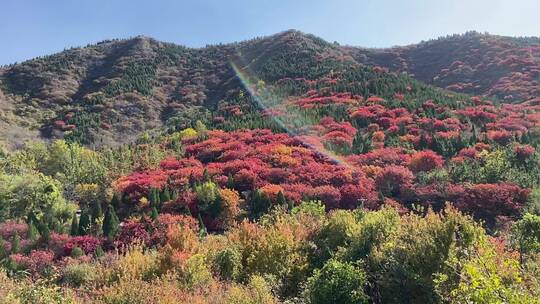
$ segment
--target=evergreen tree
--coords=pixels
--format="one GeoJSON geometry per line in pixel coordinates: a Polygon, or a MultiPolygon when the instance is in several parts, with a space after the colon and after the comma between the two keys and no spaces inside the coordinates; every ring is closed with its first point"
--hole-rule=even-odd
{"type": "Polygon", "coordinates": [[[361,132],[357,132],[357,133],[353,139],[352,146],[352,150],[351,148],[352,153],[357,154],[361,154],[369,152],[372,149],[370,140],[362,135],[361,132]]]}
{"type": "Polygon", "coordinates": [[[95,202],[92,209],[92,222],[93,224],[97,223],[99,219],[103,217],[103,211],[100,202],[95,202]]]}
{"type": "Polygon", "coordinates": [[[95,249],[94,254],[94,256],[98,258],[103,256],[105,253],[102,247],[100,246],[99,246],[95,249]]]}
{"type": "Polygon", "coordinates": [[[91,224],[91,220],[90,215],[87,209],[83,209],[79,220],[79,235],[85,235],[89,232],[91,224]]]}
{"type": "Polygon", "coordinates": [[[72,218],[70,234],[72,236],[77,236],[79,233],[79,226],[78,217],[76,213],[75,212],[72,218]]]}
{"type": "Polygon", "coordinates": [[[48,225],[44,222],[40,223],[40,231],[41,237],[44,243],[48,243],[50,239],[50,229],[48,225]]]}
{"type": "Polygon", "coordinates": [[[171,192],[171,200],[173,200],[173,201],[177,199],[179,195],[178,190],[174,189],[171,192]]]}
{"type": "Polygon", "coordinates": [[[106,212],[103,224],[103,232],[106,237],[110,240],[113,240],[116,236],[118,232],[120,222],[112,205],[109,205],[106,212]]]}
{"type": "Polygon", "coordinates": [[[120,199],[119,199],[117,194],[114,194],[112,198],[110,204],[116,209],[114,210],[119,210],[120,208],[120,199]]]}
{"type": "Polygon", "coordinates": [[[272,204],[271,200],[266,194],[262,192],[258,189],[256,189],[253,195],[251,202],[251,214],[252,218],[257,218],[268,211],[272,204]]]}
{"type": "Polygon", "coordinates": [[[32,241],[36,241],[39,237],[39,233],[37,228],[32,220],[28,223],[28,239],[30,239],[32,241]]]}
{"type": "Polygon", "coordinates": [[[171,197],[170,192],[168,187],[164,187],[160,194],[160,202],[162,203],[167,202],[171,200],[171,197]]]}
{"type": "Polygon", "coordinates": [[[151,203],[151,206],[159,206],[160,204],[160,199],[159,190],[155,188],[152,188],[149,193],[149,199],[151,203]]]}
{"type": "Polygon", "coordinates": [[[1,261],[8,256],[8,255],[4,246],[4,241],[2,237],[0,235],[0,261],[1,261]]]}
{"type": "Polygon", "coordinates": [[[153,207],[151,211],[151,218],[152,220],[156,220],[158,217],[158,212],[156,208],[157,207],[153,207]]]}
{"type": "Polygon", "coordinates": [[[226,188],[230,189],[234,189],[235,185],[234,179],[231,173],[230,175],[229,173],[227,181],[226,188]]]}
{"type": "Polygon", "coordinates": [[[205,237],[208,233],[207,234],[207,229],[204,223],[200,213],[198,215],[198,219],[200,228],[199,233],[199,237],[201,238],[205,237]]]}
{"type": "Polygon", "coordinates": [[[203,171],[203,182],[207,182],[211,181],[211,177],[207,169],[205,168],[203,171]]]}
{"type": "Polygon", "coordinates": [[[20,237],[18,233],[16,233],[13,238],[11,244],[11,254],[15,254],[20,252],[20,237]]]}
{"type": "Polygon", "coordinates": [[[288,206],[287,201],[282,191],[279,191],[277,195],[276,201],[278,205],[284,206],[288,206]]]}

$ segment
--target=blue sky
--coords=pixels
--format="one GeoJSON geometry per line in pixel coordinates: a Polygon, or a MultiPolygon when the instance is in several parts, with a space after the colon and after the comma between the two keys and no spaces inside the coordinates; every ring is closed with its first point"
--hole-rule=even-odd
{"type": "Polygon", "coordinates": [[[393,0],[185,0],[181,1],[163,0],[146,1],[138,0],[97,0],[85,1],[63,0],[0,0],[0,42],[0,64],[6,64],[60,51],[67,47],[84,45],[106,39],[132,37],[140,34],[153,37],[157,39],[195,47],[222,42],[231,42],[275,33],[288,29],[296,29],[317,35],[329,41],[337,41],[343,44],[376,47],[408,44],[452,33],[462,33],[468,30],[486,31],[496,34],[518,36],[540,36],[540,0],[393,0]]]}

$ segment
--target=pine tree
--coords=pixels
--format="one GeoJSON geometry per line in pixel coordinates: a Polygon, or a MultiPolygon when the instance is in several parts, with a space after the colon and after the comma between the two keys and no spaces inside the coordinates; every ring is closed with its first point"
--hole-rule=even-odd
{"type": "Polygon", "coordinates": [[[11,254],[15,254],[20,252],[20,237],[18,233],[16,233],[12,240],[11,245],[11,254]]]}
{"type": "Polygon", "coordinates": [[[71,236],[75,236],[79,235],[79,225],[77,213],[74,213],[72,218],[70,234],[71,236]]]}
{"type": "Polygon", "coordinates": [[[103,230],[104,234],[109,240],[113,240],[116,236],[119,229],[119,225],[120,223],[113,206],[109,205],[106,212],[103,224],[103,230]]]}
{"type": "Polygon", "coordinates": [[[85,235],[89,232],[91,224],[91,220],[89,212],[88,213],[87,209],[83,209],[79,221],[79,231],[78,235],[85,235]]]}

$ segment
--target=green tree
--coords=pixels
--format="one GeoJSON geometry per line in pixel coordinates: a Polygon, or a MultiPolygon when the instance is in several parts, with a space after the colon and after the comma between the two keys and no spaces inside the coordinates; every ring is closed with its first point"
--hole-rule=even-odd
{"type": "Polygon", "coordinates": [[[39,237],[39,232],[36,226],[33,221],[34,220],[30,220],[28,224],[28,239],[32,241],[36,241],[39,237]]]}
{"type": "Polygon", "coordinates": [[[85,235],[89,233],[91,226],[91,217],[87,209],[83,209],[81,213],[80,219],[79,222],[79,235],[85,235]]]}
{"type": "Polygon", "coordinates": [[[20,247],[20,243],[21,239],[18,233],[16,233],[13,238],[11,244],[11,254],[15,254],[20,252],[21,248],[20,247]]]}
{"type": "Polygon", "coordinates": [[[512,229],[511,238],[511,242],[514,248],[516,248],[520,254],[520,260],[523,264],[524,259],[527,255],[532,254],[540,253],[540,216],[528,213],[526,213],[520,220],[515,223],[512,229]]]}
{"type": "Polygon", "coordinates": [[[78,217],[76,213],[74,213],[72,219],[70,233],[71,236],[75,236],[79,235],[79,226],[78,217]]]}
{"type": "Polygon", "coordinates": [[[119,226],[120,222],[112,205],[108,205],[108,206],[103,223],[103,230],[104,234],[109,240],[113,240],[116,236],[119,230],[119,226]]]}
{"type": "Polygon", "coordinates": [[[337,304],[341,303],[345,304],[368,303],[370,298],[365,294],[364,289],[367,284],[367,278],[365,272],[360,268],[348,263],[344,263],[336,260],[330,260],[320,269],[315,270],[313,276],[308,279],[307,290],[307,297],[312,304],[337,304]]]}

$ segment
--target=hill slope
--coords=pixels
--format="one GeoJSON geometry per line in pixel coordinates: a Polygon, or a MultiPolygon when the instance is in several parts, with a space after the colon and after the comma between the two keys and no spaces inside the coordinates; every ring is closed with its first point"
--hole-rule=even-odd
{"type": "MultiPolygon", "coordinates": [[[[192,125],[197,119],[210,124],[217,115],[218,120],[233,108],[254,109],[249,100],[239,100],[238,95],[244,88],[232,67],[231,63],[275,88],[286,88],[280,96],[301,95],[312,89],[359,94],[366,98],[372,95],[388,97],[402,92],[414,82],[410,77],[385,71],[373,66],[387,67],[390,71],[407,72],[420,80],[440,87],[465,93],[493,95],[514,100],[538,96],[538,41],[471,34],[446,38],[407,47],[379,50],[345,47],[329,43],[317,37],[296,31],[288,31],[271,36],[242,42],[195,49],[162,42],[142,36],[131,39],[106,41],[80,48],[75,48],[0,69],[0,140],[17,145],[29,139],[46,138],[62,138],[92,145],[113,145],[132,141],[145,130],[165,127],[179,129],[192,125]]],[[[411,98],[419,97],[450,96],[435,88],[415,83],[411,98]]],[[[254,127],[244,122],[235,122],[234,127],[254,127]]]]}
{"type": "Polygon", "coordinates": [[[513,101],[532,98],[540,96],[540,38],[515,38],[470,32],[463,35],[455,35],[408,46],[382,49],[347,48],[356,60],[365,64],[377,65],[388,68],[393,71],[398,71],[410,73],[420,80],[440,87],[459,92],[497,97],[501,99],[513,101]]]}

